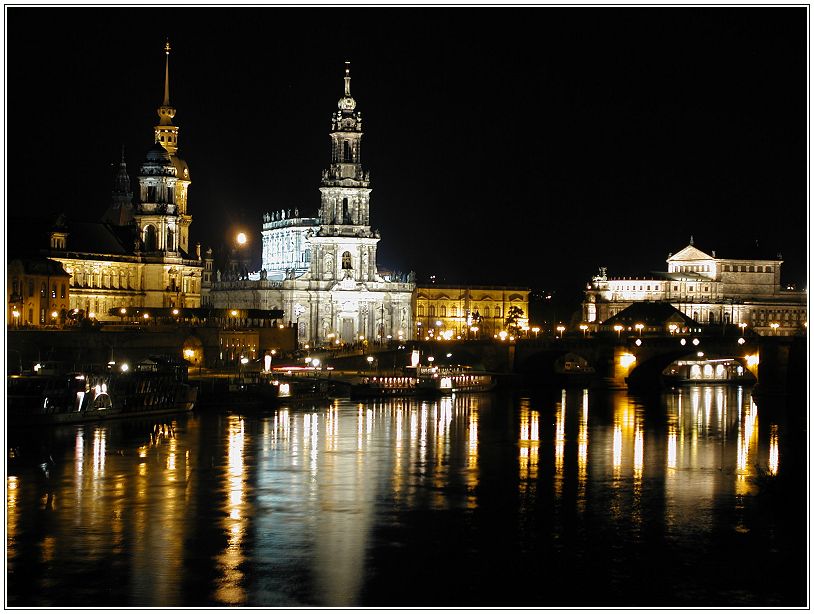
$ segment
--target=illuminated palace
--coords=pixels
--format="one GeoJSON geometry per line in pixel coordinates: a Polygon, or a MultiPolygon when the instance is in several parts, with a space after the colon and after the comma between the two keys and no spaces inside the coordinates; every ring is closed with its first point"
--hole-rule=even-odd
{"type": "Polygon", "coordinates": [[[528,324],[528,303],[529,289],[525,288],[443,285],[430,284],[416,287],[414,308],[416,333],[417,338],[441,337],[450,339],[492,337],[506,328],[506,320],[512,307],[518,308],[522,313],[517,322],[518,328],[526,328],[528,324]]]}
{"type": "Polygon", "coordinates": [[[801,332],[807,326],[807,292],[782,288],[780,281],[782,258],[779,254],[774,258],[719,258],[714,250],[709,254],[695,247],[691,237],[690,244],[676,254],[667,257],[667,271],[656,273],[647,278],[609,278],[604,269],[588,284],[583,305],[583,319],[588,322],[602,323],[637,301],[667,302],[697,322],[707,325],[726,324],[745,325],[760,334],[792,335],[801,332]]]}
{"type": "Polygon", "coordinates": [[[187,209],[190,174],[186,162],[178,156],[178,127],[172,123],[176,112],[169,99],[169,44],[167,42],[163,102],[158,109],[159,123],[154,128],[155,143],[141,163],[135,204],[123,155],[114,183],[112,203],[100,222],[71,221],[62,216],[51,230],[48,257],[59,262],[70,276],[70,307],[100,320],[116,318],[108,312],[122,307],[200,307],[211,265],[211,257],[202,258],[199,245],[190,253],[189,229],[192,219],[187,209]]]}
{"type": "Polygon", "coordinates": [[[320,208],[316,217],[301,217],[298,210],[263,215],[262,232],[262,272],[239,279],[233,272],[213,283],[211,296],[213,307],[244,309],[283,309],[288,320],[297,327],[299,342],[322,343],[409,338],[412,328],[411,298],[414,287],[412,276],[380,275],[376,265],[376,251],[380,236],[370,225],[370,178],[361,163],[362,117],[350,92],[350,71],[346,66],[344,81],[344,93],[332,118],[330,167],[322,172],[320,208]]]}

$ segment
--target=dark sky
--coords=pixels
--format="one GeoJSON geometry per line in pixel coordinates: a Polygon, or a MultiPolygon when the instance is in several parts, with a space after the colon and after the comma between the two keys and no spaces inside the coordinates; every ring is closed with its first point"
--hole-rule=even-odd
{"type": "Polygon", "coordinates": [[[741,242],[784,253],[784,279],[805,286],[807,259],[807,8],[272,8],[11,8],[7,9],[6,86],[7,210],[65,211],[77,217],[99,217],[109,203],[112,164],[125,144],[131,178],[149,146],[163,92],[164,40],[171,40],[171,101],[176,108],[182,155],[191,166],[192,241],[218,247],[240,227],[251,231],[258,266],[261,213],[282,208],[317,211],[321,170],[328,165],[330,118],[342,93],[344,60],[352,61],[352,93],[364,118],[363,163],[372,175],[371,223],[381,231],[378,266],[472,283],[513,284],[578,293],[601,265],[613,276],[664,270],[667,254],[684,248],[692,234],[698,247],[730,256],[741,242]]]}

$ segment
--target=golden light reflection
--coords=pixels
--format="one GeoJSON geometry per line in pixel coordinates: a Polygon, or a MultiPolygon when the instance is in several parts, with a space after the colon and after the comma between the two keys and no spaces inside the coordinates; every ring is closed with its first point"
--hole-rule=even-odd
{"type": "MultiPolygon", "coordinates": [[[[564,464],[565,432],[566,396],[565,390],[561,391],[561,399],[555,410],[555,474],[561,478],[563,474],[564,464]]],[[[557,481],[561,487],[561,480],[557,480],[557,481]]]]}
{"type": "Polygon", "coordinates": [[[582,396],[582,409],[579,421],[578,444],[578,478],[580,487],[584,489],[587,478],[588,452],[588,390],[584,388],[582,396]]]}
{"type": "Polygon", "coordinates": [[[677,467],[677,436],[676,427],[673,423],[668,426],[668,437],[667,460],[667,468],[674,471],[677,467]]]}
{"type": "Polygon", "coordinates": [[[227,535],[227,545],[217,558],[223,575],[217,582],[215,597],[221,603],[232,605],[245,604],[246,597],[245,590],[242,585],[244,575],[241,569],[245,558],[242,542],[246,531],[247,521],[244,513],[246,488],[245,453],[246,440],[244,420],[237,416],[231,415],[227,425],[228,438],[227,451],[227,470],[225,476],[228,495],[228,518],[224,522],[224,529],[227,535]]]}
{"type": "Polygon", "coordinates": [[[528,488],[528,482],[537,480],[539,459],[539,411],[530,409],[528,399],[521,399],[520,411],[519,458],[519,466],[520,490],[524,493],[528,488]]]}
{"type": "Polygon", "coordinates": [[[756,444],[758,432],[757,413],[757,406],[751,401],[741,412],[738,429],[737,452],[737,462],[738,476],[739,480],[743,480],[747,477],[754,474],[754,468],[751,463],[753,452],[753,448],[756,444]]]}
{"type": "Polygon", "coordinates": [[[769,453],[768,468],[769,475],[777,475],[779,464],[778,428],[777,424],[771,424],[770,427],[769,453]]]}
{"type": "Polygon", "coordinates": [[[15,558],[16,548],[16,543],[17,525],[19,512],[17,504],[19,495],[18,490],[19,485],[17,476],[7,476],[7,504],[6,515],[7,561],[15,558]]]}
{"type": "Polygon", "coordinates": [[[644,435],[641,422],[637,421],[635,426],[634,443],[634,455],[633,460],[634,478],[637,482],[641,482],[644,464],[644,435]]]}

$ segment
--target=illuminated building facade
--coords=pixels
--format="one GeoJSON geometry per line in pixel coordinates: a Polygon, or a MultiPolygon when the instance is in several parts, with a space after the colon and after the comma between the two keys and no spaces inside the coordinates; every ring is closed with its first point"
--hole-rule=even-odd
{"type": "Polygon", "coordinates": [[[346,66],[344,92],[332,117],[330,167],[322,172],[320,208],[317,217],[302,217],[297,210],[263,215],[262,272],[241,279],[232,277],[213,282],[212,306],[226,308],[283,309],[289,322],[297,328],[299,342],[304,343],[353,343],[361,340],[384,341],[388,339],[409,338],[412,328],[411,298],[414,285],[410,276],[384,275],[376,267],[376,249],[381,236],[370,225],[370,178],[361,163],[362,117],[350,92],[350,73],[346,66]]]}
{"type": "Polygon", "coordinates": [[[211,250],[203,259],[199,245],[190,254],[189,229],[191,218],[187,211],[188,190],[191,180],[186,162],[177,156],[179,128],[171,123],[176,111],[169,103],[169,44],[167,42],[163,104],[158,108],[159,124],[154,128],[155,145],[149,149],[140,167],[135,205],[124,154],[115,177],[111,205],[100,222],[68,221],[63,215],[51,230],[48,256],[61,263],[70,277],[70,308],[101,320],[118,320],[118,316],[109,314],[111,309],[134,307],[200,307],[205,301],[211,269],[211,250]]]}
{"type": "Polygon", "coordinates": [[[583,305],[583,319],[590,323],[602,323],[634,303],[643,301],[666,302],[697,322],[706,325],[744,324],[759,334],[791,335],[802,332],[807,324],[807,292],[783,288],[780,283],[781,255],[774,258],[718,258],[714,250],[709,254],[695,247],[691,238],[690,244],[667,259],[667,271],[655,273],[647,278],[609,278],[604,269],[588,284],[583,305]]]}
{"type": "Polygon", "coordinates": [[[61,324],[64,320],[66,311],[70,304],[70,276],[59,262],[42,257],[11,260],[7,267],[7,321],[10,327],[37,327],[61,324]]]}
{"type": "Polygon", "coordinates": [[[432,285],[418,285],[415,290],[414,308],[415,334],[417,338],[438,337],[454,339],[491,337],[506,329],[506,320],[512,307],[517,307],[523,312],[517,323],[518,328],[528,327],[528,304],[529,288],[519,288],[476,286],[432,285]]]}

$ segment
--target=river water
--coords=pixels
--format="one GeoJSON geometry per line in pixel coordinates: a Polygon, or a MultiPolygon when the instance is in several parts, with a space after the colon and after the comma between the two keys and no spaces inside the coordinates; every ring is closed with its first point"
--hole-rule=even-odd
{"type": "Polygon", "coordinates": [[[533,393],[464,395],[432,401],[392,400],[358,403],[344,399],[317,409],[282,409],[247,415],[225,409],[165,418],[7,432],[7,606],[801,606],[807,604],[807,469],[804,407],[771,409],[754,403],[748,389],[696,385],[642,400],[622,391],[555,390],[533,393]]]}

